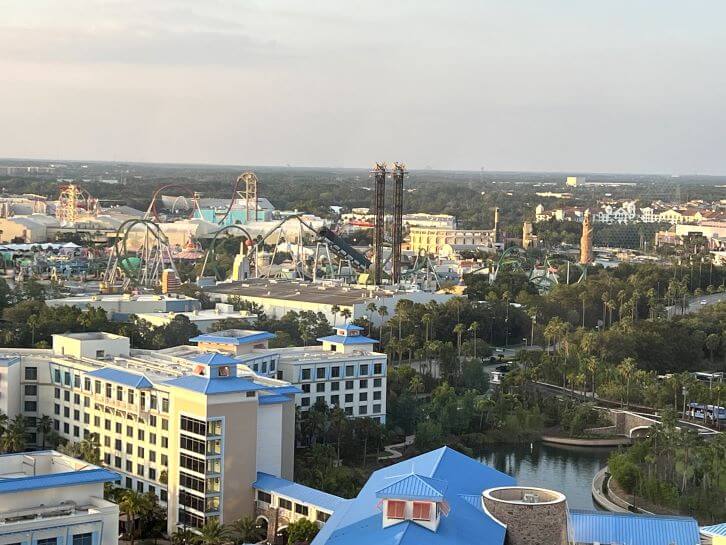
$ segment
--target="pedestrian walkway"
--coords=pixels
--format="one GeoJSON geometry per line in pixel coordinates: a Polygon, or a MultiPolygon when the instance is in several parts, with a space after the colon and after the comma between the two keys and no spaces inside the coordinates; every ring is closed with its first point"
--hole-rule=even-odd
{"type": "Polygon", "coordinates": [[[398,449],[404,449],[409,446],[413,444],[415,440],[415,435],[410,435],[405,437],[405,442],[384,446],[384,450],[389,454],[378,457],[378,461],[397,459],[402,457],[402,452],[398,449]]]}

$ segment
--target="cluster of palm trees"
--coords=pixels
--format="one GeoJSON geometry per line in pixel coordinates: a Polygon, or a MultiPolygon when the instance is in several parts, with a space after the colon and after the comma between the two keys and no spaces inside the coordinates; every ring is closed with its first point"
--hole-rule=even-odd
{"type": "Polygon", "coordinates": [[[18,415],[10,420],[6,414],[0,412],[0,449],[5,453],[14,453],[26,450],[27,442],[27,419],[22,415],[18,415]]]}
{"type": "Polygon", "coordinates": [[[195,532],[187,528],[180,529],[172,534],[171,541],[173,545],[218,545],[235,544],[256,543],[265,538],[264,529],[251,517],[243,517],[228,525],[221,524],[217,518],[209,520],[195,532]]]}

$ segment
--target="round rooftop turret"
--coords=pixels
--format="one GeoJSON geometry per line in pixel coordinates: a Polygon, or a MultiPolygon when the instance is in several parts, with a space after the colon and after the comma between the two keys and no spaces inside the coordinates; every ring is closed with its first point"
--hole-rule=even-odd
{"type": "Polygon", "coordinates": [[[491,516],[507,527],[507,541],[509,545],[566,545],[568,541],[568,515],[565,495],[557,491],[533,487],[518,487],[500,487],[485,490],[482,494],[482,506],[491,516]]]}

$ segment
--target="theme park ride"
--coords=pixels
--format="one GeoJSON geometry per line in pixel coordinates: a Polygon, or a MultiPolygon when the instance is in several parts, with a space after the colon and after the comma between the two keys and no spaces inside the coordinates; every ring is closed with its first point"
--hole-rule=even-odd
{"type": "Polygon", "coordinates": [[[525,275],[528,281],[542,291],[548,291],[555,285],[563,282],[568,284],[581,282],[586,276],[587,272],[586,266],[581,264],[564,254],[556,252],[547,254],[539,261],[531,258],[523,248],[516,246],[510,246],[489,266],[489,282],[494,285],[502,271],[516,272],[525,275]]]}
{"type": "Polygon", "coordinates": [[[56,218],[62,223],[73,223],[82,215],[96,215],[98,212],[98,199],[94,198],[88,191],[76,184],[70,183],[59,186],[60,191],[58,201],[56,208],[56,218]]]}

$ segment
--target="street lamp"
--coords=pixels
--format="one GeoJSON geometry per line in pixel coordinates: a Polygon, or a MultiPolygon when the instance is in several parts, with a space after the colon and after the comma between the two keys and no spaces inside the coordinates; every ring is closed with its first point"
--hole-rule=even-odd
{"type": "Polygon", "coordinates": [[[686,418],[686,397],[688,394],[688,388],[685,386],[682,387],[683,403],[683,415],[684,421],[686,418]]]}

